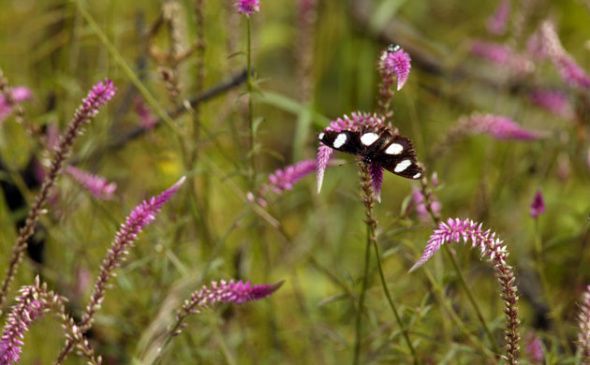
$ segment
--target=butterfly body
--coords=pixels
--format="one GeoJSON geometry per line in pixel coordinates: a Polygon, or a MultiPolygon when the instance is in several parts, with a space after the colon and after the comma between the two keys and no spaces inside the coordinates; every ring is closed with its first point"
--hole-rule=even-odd
{"type": "Polygon", "coordinates": [[[333,131],[325,131],[319,134],[320,141],[327,146],[336,150],[356,155],[360,157],[367,163],[375,163],[387,170],[397,175],[411,179],[419,179],[422,175],[422,169],[417,163],[414,149],[409,139],[398,134],[398,132],[390,126],[383,126],[378,128],[365,128],[359,131],[344,130],[339,132],[333,131]]]}

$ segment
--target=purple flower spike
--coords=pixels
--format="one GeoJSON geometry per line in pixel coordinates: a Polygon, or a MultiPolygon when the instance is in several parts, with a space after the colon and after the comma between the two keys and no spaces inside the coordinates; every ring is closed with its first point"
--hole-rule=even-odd
{"type": "Polygon", "coordinates": [[[235,3],[236,8],[238,12],[245,15],[249,17],[250,16],[254,13],[255,13],[259,12],[260,8],[260,1],[258,0],[237,0],[235,3]]]}
{"type": "Polygon", "coordinates": [[[543,345],[541,340],[538,336],[531,332],[526,339],[526,344],[525,351],[532,364],[536,365],[540,365],[544,363],[544,354],[543,345]]]}
{"type": "Polygon", "coordinates": [[[481,41],[474,41],[471,46],[471,53],[475,56],[486,60],[492,63],[502,67],[511,73],[518,75],[531,72],[534,68],[533,63],[526,57],[517,53],[514,49],[507,45],[481,41]]]}
{"type": "Polygon", "coordinates": [[[391,46],[381,54],[378,67],[381,77],[383,83],[386,87],[394,84],[394,80],[397,80],[397,91],[402,89],[408,79],[411,68],[411,59],[408,53],[403,50],[400,46],[391,46]]]}
{"type": "Polygon", "coordinates": [[[115,183],[108,182],[105,178],[95,175],[89,173],[85,171],[79,169],[69,165],[65,171],[81,185],[85,188],[96,198],[100,200],[108,200],[112,199],[117,187],[115,183]]]}
{"type": "Polygon", "coordinates": [[[276,193],[280,193],[286,190],[291,190],[294,184],[303,178],[316,170],[316,160],[304,160],[286,167],[286,168],[277,170],[269,176],[269,182],[263,189],[274,191],[276,193]]]}
{"type": "Polygon", "coordinates": [[[25,87],[19,86],[11,89],[9,96],[10,101],[6,99],[5,95],[0,94],[0,122],[7,118],[12,112],[15,103],[20,103],[29,100],[32,96],[31,90],[25,87]]]}
{"type": "MultiPolygon", "coordinates": [[[[355,112],[350,115],[352,116],[345,115],[341,118],[331,121],[329,125],[324,129],[327,131],[332,131],[339,132],[345,130],[354,131],[358,131],[366,127],[374,129],[378,128],[380,126],[385,125],[385,121],[383,117],[373,114],[355,112]]],[[[319,194],[323,184],[324,174],[333,152],[333,149],[320,143],[316,157],[317,179],[317,190],[319,194]]]]}
{"type": "Polygon", "coordinates": [[[460,119],[459,124],[466,133],[479,134],[487,134],[499,140],[522,140],[522,141],[539,139],[545,137],[545,134],[537,131],[526,130],[510,118],[505,116],[489,114],[474,114],[466,118],[465,117],[460,119]]]}
{"type": "Polygon", "coordinates": [[[269,296],[281,287],[283,283],[282,281],[274,284],[270,284],[254,285],[249,282],[236,281],[232,280],[228,281],[222,280],[218,282],[212,282],[209,286],[205,286],[194,292],[188,300],[183,304],[183,311],[186,313],[198,313],[203,309],[218,303],[228,303],[241,304],[246,302],[259,300],[269,296]]]}
{"type": "MultiPolygon", "coordinates": [[[[416,187],[413,187],[412,192],[412,202],[417,215],[420,220],[424,222],[430,220],[430,214],[428,208],[426,204],[426,200],[420,188],[416,187]]],[[[438,216],[442,209],[442,205],[434,195],[435,194],[431,194],[431,208],[433,213],[438,216]]],[[[432,186],[434,187],[437,185],[433,179],[431,179],[432,186]]]]}
{"type": "Polygon", "coordinates": [[[22,349],[24,336],[33,321],[40,317],[44,313],[45,307],[41,301],[33,299],[34,295],[34,287],[28,286],[22,288],[17,299],[17,303],[13,308],[8,317],[0,342],[0,365],[10,365],[15,364],[20,360],[20,356],[22,349]]]}
{"type": "Polygon", "coordinates": [[[536,105],[559,117],[566,119],[572,119],[574,116],[574,108],[570,102],[566,94],[558,90],[544,89],[537,89],[532,91],[529,95],[531,102],[536,105]]]}
{"type": "Polygon", "coordinates": [[[441,223],[431,236],[421,257],[410,270],[412,272],[424,264],[445,244],[455,242],[455,243],[466,242],[471,239],[472,246],[480,249],[482,255],[495,262],[506,264],[506,259],[508,255],[506,247],[500,239],[496,237],[495,233],[488,230],[483,230],[481,225],[469,219],[463,219],[455,218],[441,223]]]}
{"type": "Polygon", "coordinates": [[[98,112],[100,108],[110,100],[114,96],[116,92],[116,88],[111,80],[106,80],[96,83],[93,87],[89,92],[86,98],[82,102],[82,106],[76,111],[77,115],[83,115],[87,118],[94,117],[98,112]]]}
{"type": "Polygon", "coordinates": [[[585,90],[590,88],[590,76],[586,72],[571,56],[566,53],[555,56],[553,59],[553,62],[563,81],[567,84],[572,87],[581,89],[585,90]]]}
{"type": "Polygon", "coordinates": [[[505,33],[507,26],[510,13],[510,0],[501,0],[497,8],[493,14],[489,18],[487,22],[487,28],[489,32],[496,35],[500,35],[505,33]]]}
{"type": "Polygon", "coordinates": [[[375,163],[371,163],[369,167],[370,168],[370,172],[373,190],[376,199],[380,204],[381,200],[381,195],[383,179],[383,169],[380,165],[375,163]]]}
{"type": "Polygon", "coordinates": [[[530,207],[530,214],[532,218],[536,219],[542,214],[545,212],[545,205],[543,196],[541,192],[542,191],[537,191],[534,197],[530,207]]]}
{"type": "Polygon", "coordinates": [[[322,188],[325,171],[327,167],[333,152],[332,148],[331,148],[323,144],[319,146],[316,159],[317,171],[317,193],[320,194],[322,188]]]}

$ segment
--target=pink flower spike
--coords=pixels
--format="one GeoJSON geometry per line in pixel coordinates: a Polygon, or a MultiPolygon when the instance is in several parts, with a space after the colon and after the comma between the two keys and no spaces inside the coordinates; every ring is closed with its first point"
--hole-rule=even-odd
{"type": "Polygon", "coordinates": [[[77,110],[76,115],[82,115],[88,118],[94,117],[102,106],[112,99],[116,92],[116,88],[111,80],[106,79],[106,80],[99,82],[93,86],[86,97],[82,102],[81,107],[77,110]]]}
{"type": "Polygon", "coordinates": [[[235,3],[236,8],[238,12],[239,13],[243,14],[248,17],[255,13],[259,12],[260,8],[260,1],[258,0],[237,0],[235,3]]]}
{"type": "Polygon", "coordinates": [[[459,124],[467,133],[478,134],[487,134],[499,140],[520,140],[524,141],[540,139],[545,137],[545,133],[527,130],[523,128],[510,118],[505,116],[489,114],[480,114],[476,113],[468,117],[464,117],[459,120],[459,124]]]}
{"type": "Polygon", "coordinates": [[[409,76],[411,69],[411,58],[408,53],[404,51],[399,45],[393,45],[383,52],[380,58],[378,66],[382,81],[385,86],[393,85],[395,79],[397,82],[397,91],[401,90],[405,84],[409,76]]]}
{"type": "Polygon", "coordinates": [[[33,299],[35,295],[33,286],[22,287],[17,298],[17,303],[13,308],[8,316],[0,342],[0,365],[9,365],[16,364],[20,359],[23,343],[24,336],[32,323],[44,313],[45,307],[41,301],[33,299]]]}
{"type": "Polygon", "coordinates": [[[359,112],[353,112],[350,117],[347,114],[330,122],[330,124],[324,130],[339,132],[345,130],[354,131],[358,131],[365,127],[375,129],[380,126],[385,124],[384,118],[376,114],[372,114],[359,112]]]}
{"type": "Polygon", "coordinates": [[[499,66],[503,67],[510,72],[518,75],[531,72],[534,68],[533,63],[526,57],[517,53],[509,46],[490,42],[478,41],[474,41],[471,46],[471,53],[475,56],[488,61],[499,66]]]}
{"type": "Polygon", "coordinates": [[[333,152],[332,148],[331,148],[323,144],[319,146],[316,159],[317,175],[316,174],[317,184],[317,193],[320,194],[322,188],[325,171],[327,167],[333,152]]]}
{"type": "Polygon", "coordinates": [[[535,194],[532,202],[530,208],[530,214],[532,218],[536,219],[542,214],[545,212],[545,205],[543,196],[540,190],[538,190],[535,194]]]}
{"type": "Polygon", "coordinates": [[[283,281],[273,284],[254,285],[249,282],[236,281],[232,280],[228,281],[222,280],[218,282],[213,282],[208,286],[204,286],[199,290],[193,292],[189,299],[184,303],[183,307],[184,313],[197,313],[205,308],[218,303],[226,303],[241,304],[246,302],[259,300],[269,296],[279,289],[282,285],[283,281]]]}
{"type": "Polygon", "coordinates": [[[371,163],[369,167],[373,189],[374,194],[376,199],[380,204],[381,200],[381,195],[383,179],[383,168],[379,164],[375,163],[371,163]]]}
{"type": "Polygon", "coordinates": [[[538,336],[533,333],[530,333],[525,340],[526,344],[525,351],[532,364],[536,365],[540,365],[544,363],[544,355],[543,344],[541,340],[538,336]]]}
{"type": "Polygon", "coordinates": [[[100,200],[108,200],[112,199],[117,187],[116,183],[110,183],[105,178],[95,175],[89,173],[72,166],[68,166],[65,171],[75,180],[86,189],[96,198],[100,200]]]}
{"type": "Polygon", "coordinates": [[[135,112],[139,118],[140,125],[145,129],[150,129],[154,128],[157,123],[157,118],[152,114],[150,110],[141,97],[136,97],[134,101],[134,108],[135,112]]]}
{"type": "Polygon", "coordinates": [[[566,94],[558,90],[544,89],[535,89],[528,95],[532,103],[559,117],[566,119],[572,119],[574,116],[574,108],[570,102],[566,94]]]}
{"type": "Polygon", "coordinates": [[[590,76],[586,72],[571,56],[565,53],[553,57],[553,62],[563,81],[570,86],[578,89],[585,90],[590,88],[590,76]]]}
{"type": "Polygon", "coordinates": [[[286,190],[291,190],[294,184],[303,178],[316,170],[316,160],[304,160],[281,169],[279,169],[269,176],[269,182],[263,189],[274,191],[276,193],[280,193],[286,190]]]}
{"type": "Polygon", "coordinates": [[[487,28],[489,32],[496,35],[500,35],[505,33],[507,26],[510,13],[510,0],[501,0],[497,8],[493,14],[489,18],[487,22],[487,28]]]}

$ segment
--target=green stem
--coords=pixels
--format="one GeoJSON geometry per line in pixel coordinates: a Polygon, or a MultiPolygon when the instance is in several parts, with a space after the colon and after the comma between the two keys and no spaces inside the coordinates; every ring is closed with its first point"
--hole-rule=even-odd
{"type": "Polygon", "coordinates": [[[491,331],[488,326],[478,305],[474,298],[472,293],[467,284],[465,280],[461,270],[454,256],[450,251],[447,246],[443,245],[443,250],[447,256],[450,260],[455,271],[459,279],[459,281],[465,292],[468,298],[468,299],[476,313],[476,315],[481,323],[483,327],[484,331],[489,338],[494,353],[500,354],[500,351],[496,343],[491,331]]]}
{"type": "Polygon", "coordinates": [[[412,343],[409,337],[408,331],[402,321],[396,306],[392,298],[387,286],[381,262],[379,248],[377,242],[373,241],[373,245],[375,252],[378,269],[381,283],[388,302],[398,324],[401,328],[404,339],[412,355],[413,359],[413,363],[417,365],[419,363],[417,355],[412,343]]]}
{"type": "Polygon", "coordinates": [[[359,299],[356,316],[355,337],[355,341],[353,361],[353,365],[358,365],[360,357],[361,334],[362,326],[362,315],[364,304],[365,296],[368,284],[368,277],[370,257],[370,245],[371,241],[370,239],[371,229],[369,225],[367,225],[367,239],[365,251],[365,255],[362,286],[359,299]]]}
{"type": "Polygon", "coordinates": [[[249,145],[250,149],[249,154],[249,160],[250,164],[249,171],[250,189],[254,191],[256,180],[256,172],[254,158],[255,150],[255,135],[253,117],[253,87],[252,76],[251,45],[251,21],[249,17],[247,17],[247,48],[246,52],[247,56],[247,80],[248,102],[248,115],[247,115],[249,126],[249,145]]]}

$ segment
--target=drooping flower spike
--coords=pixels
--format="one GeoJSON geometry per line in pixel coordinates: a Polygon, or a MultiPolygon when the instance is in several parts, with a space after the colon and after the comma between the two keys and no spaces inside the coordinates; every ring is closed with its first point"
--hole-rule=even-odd
{"type": "Polygon", "coordinates": [[[204,309],[219,303],[223,303],[240,304],[263,299],[271,295],[281,287],[283,283],[282,281],[274,284],[263,284],[255,285],[248,282],[230,280],[230,281],[220,280],[222,281],[212,283],[192,293],[190,297],[186,300],[181,308],[178,312],[176,322],[172,329],[172,335],[176,336],[181,333],[186,324],[184,320],[190,315],[199,313],[204,309]]]}
{"type": "Polygon", "coordinates": [[[489,32],[496,35],[500,35],[505,33],[506,31],[510,13],[510,0],[500,0],[499,4],[495,11],[488,19],[486,25],[489,32]]]}
{"type": "Polygon", "coordinates": [[[154,128],[157,123],[157,118],[153,114],[149,108],[141,97],[136,97],[134,101],[134,110],[139,118],[139,122],[142,127],[146,129],[150,129],[154,128]]]}
{"type": "Polygon", "coordinates": [[[487,134],[499,140],[519,140],[526,141],[539,139],[545,137],[545,133],[524,129],[512,119],[506,116],[499,115],[474,113],[470,116],[460,118],[457,129],[460,133],[467,134],[487,134]]]}
{"type": "Polygon", "coordinates": [[[506,357],[509,365],[517,365],[519,356],[519,343],[520,337],[518,329],[519,323],[517,302],[518,296],[513,269],[507,262],[508,253],[506,245],[490,230],[484,230],[481,225],[471,220],[455,218],[442,222],[430,237],[422,255],[409,271],[413,271],[423,265],[444,245],[450,243],[466,243],[470,241],[472,247],[480,250],[481,256],[489,261],[492,265],[501,289],[500,295],[504,301],[504,312],[506,316],[506,324],[504,333],[506,344],[506,357]]]}
{"type": "Polygon", "coordinates": [[[303,160],[294,164],[275,170],[268,178],[268,182],[262,185],[257,195],[251,192],[247,194],[247,199],[251,202],[255,202],[262,206],[267,206],[267,201],[266,199],[271,192],[278,195],[288,190],[291,190],[295,184],[308,175],[316,171],[317,164],[316,160],[303,160]]]}
{"type": "Polygon", "coordinates": [[[235,4],[236,8],[236,9],[239,13],[249,17],[249,16],[260,11],[260,0],[236,0],[235,4]]]}
{"type": "Polygon", "coordinates": [[[574,116],[574,108],[569,99],[566,93],[559,90],[545,89],[535,89],[529,93],[529,98],[532,103],[545,110],[559,117],[566,119],[572,119],[574,116]]]}
{"type": "Polygon", "coordinates": [[[117,187],[116,183],[110,182],[104,178],[79,169],[73,166],[67,166],[66,172],[75,180],[92,194],[96,198],[100,200],[108,200],[112,199],[117,187]]]}
{"type": "Polygon", "coordinates": [[[471,46],[471,53],[475,56],[490,62],[496,65],[501,69],[518,76],[532,72],[534,69],[534,64],[525,56],[518,54],[514,49],[507,45],[482,41],[474,41],[471,46]]]}
{"type": "Polygon", "coordinates": [[[534,333],[530,333],[525,340],[526,344],[525,351],[527,356],[533,365],[540,365],[544,364],[544,353],[543,344],[540,338],[534,333]]]}

